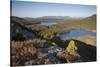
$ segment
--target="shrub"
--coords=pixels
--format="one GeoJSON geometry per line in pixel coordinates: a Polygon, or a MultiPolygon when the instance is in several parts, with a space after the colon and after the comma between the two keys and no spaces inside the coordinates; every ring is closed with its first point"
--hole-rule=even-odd
{"type": "Polygon", "coordinates": [[[66,49],[69,54],[74,54],[74,53],[77,49],[77,48],[75,44],[74,40],[71,40],[68,45],[66,49]]]}
{"type": "Polygon", "coordinates": [[[79,53],[77,51],[78,48],[77,47],[75,44],[75,41],[73,40],[71,40],[68,45],[65,51],[65,58],[67,61],[68,62],[73,62],[77,61],[80,57],[79,53]]]}
{"type": "Polygon", "coordinates": [[[26,39],[22,33],[18,32],[13,36],[12,35],[12,40],[19,41],[24,41],[26,39]]]}

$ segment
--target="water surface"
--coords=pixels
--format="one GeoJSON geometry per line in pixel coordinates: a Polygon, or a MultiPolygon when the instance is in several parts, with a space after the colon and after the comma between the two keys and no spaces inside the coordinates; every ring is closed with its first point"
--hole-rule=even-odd
{"type": "Polygon", "coordinates": [[[67,38],[76,38],[86,35],[96,36],[96,32],[94,32],[82,29],[75,29],[71,30],[60,35],[61,39],[64,40],[67,38]]]}

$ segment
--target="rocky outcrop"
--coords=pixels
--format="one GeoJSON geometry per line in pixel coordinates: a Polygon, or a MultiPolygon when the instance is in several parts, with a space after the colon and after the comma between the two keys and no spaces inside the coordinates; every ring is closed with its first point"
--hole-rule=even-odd
{"type": "Polygon", "coordinates": [[[95,61],[96,59],[96,50],[94,46],[86,45],[88,44],[75,40],[69,40],[69,42],[66,47],[67,48],[62,48],[57,46],[53,47],[49,42],[48,44],[48,41],[40,39],[32,39],[34,40],[19,41],[15,42],[17,41],[12,41],[11,44],[11,49],[12,47],[11,54],[11,61],[12,61],[11,65],[13,66],[17,66],[32,65],[36,65],[47,64],[51,64],[66,63],[80,62],[91,61],[95,61]]]}
{"type": "Polygon", "coordinates": [[[36,38],[36,34],[34,32],[30,32],[30,29],[26,28],[23,24],[22,26],[21,24],[14,21],[11,23],[11,39],[17,41],[22,41],[26,39],[32,39],[36,38]]]}
{"type": "Polygon", "coordinates": [[[91,61],[95,61],[96,59],[96,47],[92,46],[80,41],[76,40],[69,40],[69,44],[67,45],[66,50],[62,51],[57,53],[57,57],[61,59],[66,59],[67,64],[68,63],[73,62],[82,62],[91,61]]]}

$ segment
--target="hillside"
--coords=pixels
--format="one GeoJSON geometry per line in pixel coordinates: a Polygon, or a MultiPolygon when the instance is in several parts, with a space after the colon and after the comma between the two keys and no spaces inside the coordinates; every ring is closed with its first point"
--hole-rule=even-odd
{"type": "Polygon", "coordinates": [[[31,39],[36,38],[35,32],[30,30],[31,29],[26,28],[23,23],[18,22],[20,21],[12,20],[14,22],[11,22],[11,40],[20,41],[20,40],[23,41],[27,39],[31,39]]]}
{"type": "Polygon", "coordinates": [[[12,23],[15,22],[20,24],[25,25],[29,23],[28,21],[22,18],[14,16],[11,16],[10,18],[12,23]]]}

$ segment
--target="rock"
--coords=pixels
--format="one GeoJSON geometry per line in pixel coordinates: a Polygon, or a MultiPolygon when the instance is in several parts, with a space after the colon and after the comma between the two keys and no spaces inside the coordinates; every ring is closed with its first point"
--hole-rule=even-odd
{"type": "Polygon", "coordinates": [[[43,58],[47,58],[47,54],[46,53],[38,52],[37,54],[39,55],[37,55],[39,59],[43,58]]]}
{"type": "Polygon", "coordinates": [[[65,57],[68,63],[73,62],[74,62],[80,59],[80,55],[76,52],[72,55],[68,53],[66,53],[65,57]]]}
{"type": "Polygon", "coordinates": [[[59,51],[61,52],[58,52],[56,56],[61,59],[65,59],[65,52],[63,51],[59,51]]]}
{"type": "Polygon", "coordinates": [[[48,59],[46,59],[45,62],[45,64],[54,64],[54,62],[53,62],[48,59]]]}

